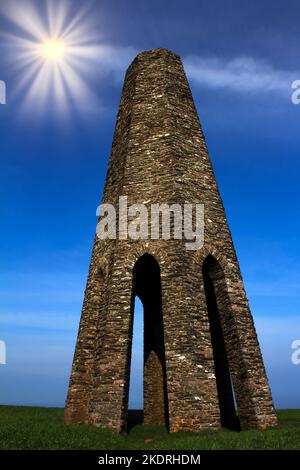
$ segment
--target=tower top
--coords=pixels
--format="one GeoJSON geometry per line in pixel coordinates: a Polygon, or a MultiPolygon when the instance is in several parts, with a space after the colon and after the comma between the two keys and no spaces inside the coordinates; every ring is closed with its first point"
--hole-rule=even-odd
{"type": "Polygon", "coordinates": [[[152,49],[140,52],[136,57],[136,58],[143,57],[152,56],[150,57],[156,56],[160,56],[169,55],[179,57],[179,55],[172,51],[166,48],[154,48],[156,49],[152,49]]]}
{"type": "Polygon", "coordinates": [[[163,58],[173,58],[181,60],[180,56],[172,51],[168,49],[164,48],[154,48],[156,49],[152,49],[140,52],[135,58],[130,65],[129,68],[131,68],[133,64],[135,64],[140,61],[152,61],[156,59],[163,58]]]}

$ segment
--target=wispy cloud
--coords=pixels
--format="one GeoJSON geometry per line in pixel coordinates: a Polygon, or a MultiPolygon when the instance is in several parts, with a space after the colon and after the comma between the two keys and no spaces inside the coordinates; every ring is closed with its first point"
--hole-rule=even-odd
{"type": "Polygon", "coordinates": [[[295,79],[300,77],[300,72],[284,70],[274,67],[268,60],[255,59],[251,57],[237,57],[230,60],[226,60],[216,57],[203,58],[198,56],[188,56],[184,61],[185,68],[189,79],[202,86],[214,89],[225,89],[239,93],[250,92],[257,93],[274,92],[284,94],[289,94],[291,89],[291,84],[295,79]]]}
{"type": "Polygon", "coordinates": [[[0,312],[0,326],[7,326],[31,328],[40,328],[50,330],[71,330],[75,332],[78,325],[80,311],[75,314],[60,313],[56,312],[44,312],[42,311],[38,313],[16,312],[0,312]]]}
{"type": "Polygon", "coordinates": [[[280,279],[276,281],[258,282],[248,282],[248,286],[247,291],[251,296],[258,296],[287,297],[299,297],[300,287],[300,283],[286,280],[281,281],[280,279]]]}
{"type": "Polygon", "coordinates": [[[110,45],[102,45],[98,47],[96,52],[98,65],[97,72],[105,76],[108,75],[113,75],[118,81],[123,80],[125,71],[138,53],[136,49],[130,46],[126,47],[118,47],[110,45]]]}
{"type": "Polygon", "coordinates": [[[276,341],[272,344],[274,348],[279,346],[279,344],[288,344],[288,354],[290,354],[291,341],[296,338],[300,337],[300,315],[296,316],[285,314],[279,317],[273,317],[265,315],[259,315],[255,317],[255,324],[259,334],[265,340],[271,337],[276,338],[276,341]]]}

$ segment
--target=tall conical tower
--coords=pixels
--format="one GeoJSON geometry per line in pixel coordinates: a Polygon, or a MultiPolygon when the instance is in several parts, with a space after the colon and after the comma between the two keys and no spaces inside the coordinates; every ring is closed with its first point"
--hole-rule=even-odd
{"type": "Polygon", "coordinates": [[[118,212],[120,196],[126,196],[128,205],[142,203],[149,209],[152,204],[204,204],[204,245],[196,250],[187,250],[185,239],[134,239],[121,236],[116,239],[95,239],[85,294],[82,314],[68,393],[65,417],[67,423],[89,423],[119,431],[127,428],[129,377],[131,355],[134,297],[139,296],[144,306],[144,422],[149,423],[166,423],[171,431],[240,426],[245,429],[276,424],[276,416],[257,338],[229,228],[192,96],[180,58],[168,50],[156,49],[139,54],[127,70],[114,136],[102,203],[111,203],[118,212]]]}

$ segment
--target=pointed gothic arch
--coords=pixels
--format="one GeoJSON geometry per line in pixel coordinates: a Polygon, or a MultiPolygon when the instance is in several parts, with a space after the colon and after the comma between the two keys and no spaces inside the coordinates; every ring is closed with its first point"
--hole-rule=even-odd
{"type": "Polygon", "coordinates": [[[240,426],[235,407],[235,398],[234,389],[231,376],[230,363],[227,351],[228,345],[230,341],[230,332],[223,311],[230,308],[225,279],[222,267],[216,259],[210,254],[203,260],[202,271],[207,309],[211,336],[217,389],[220,413],[220,420],[223,427],[235,430],[239,430],[240,426]]]}
{"type": "MultiPolygon", "coordinates": [[[[160,272],[160,268],[156,259],[147,252],[137,259],[133,269],[133,274],[132,297],[138,296],[142,302],[144,319],[144,370],[143,374],[144,424],[164,424],[168,426],[168,409],[167,386],[165,352],[162,301],[160,272]]],[[[127,367],[128,372],[130,371],[131,353],[131,347],[130,345],[129,358],[129,363],[127,367]]],[[[131,323],[131,346],[132,344],[132,339],[133,317],[131,323]]],[[[127,386],[129,389],[129,382],[127,386]]]]}

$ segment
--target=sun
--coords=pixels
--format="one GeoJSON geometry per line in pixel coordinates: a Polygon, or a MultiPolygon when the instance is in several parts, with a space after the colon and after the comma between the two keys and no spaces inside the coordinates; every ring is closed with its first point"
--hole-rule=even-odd
{"type": "Polygon", "coordinates": [[[64,42],[62,40],[53,38],[53,39],[48,40],[41,44],[40,51],[41,56],[47,61],[56,62],[60,62],[65,57],[66,51],[66,46],[64,42]]]}
{"type": "Polygon", "coordinates": [[[27,0],[25,9],[22,2],[6,2],[3,12],[8,22],[8,28],[5,34],[7,50],[13,59],[11,66],[16,78],[15,94],[22,99],[22,106],[25,110],[34,109],[34,115],[44,115],[46,108],[48,113],[61,111],[66,114],[76,106],[87,107],[97,102],[97,97],[93,91],[91,78],[94,74],[95,66],[103,53],[103,46],[100,42],[99,33],[95,26],[92,10],[88,7],[75,8],[72,2],[67,1],[47,0],[40,2],[33,0],[27,0]],[[37,3],[43,3],[44,7],[38,7],[37,3]],[[9,30],[12,25],[13,33],[9,30]]]}

